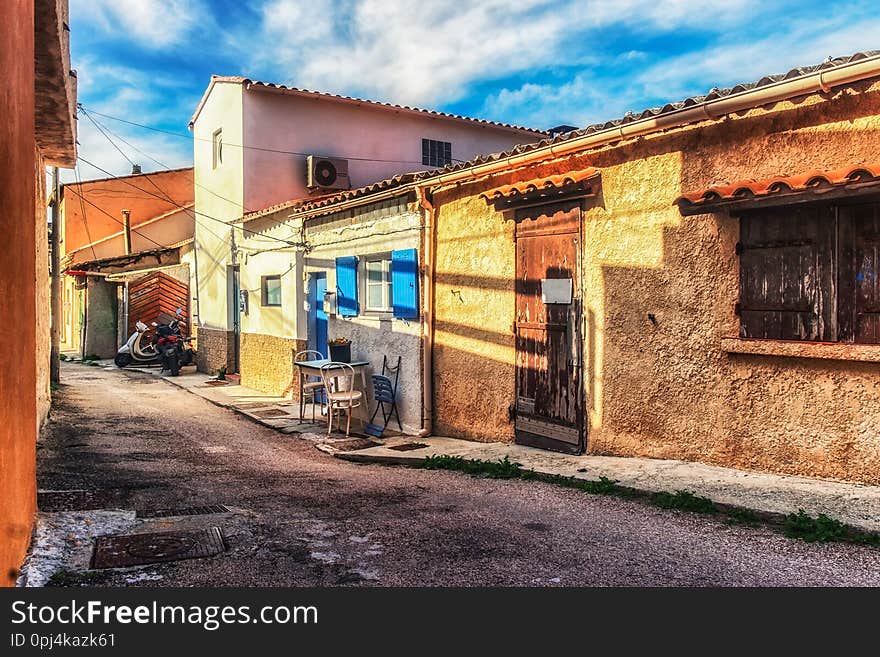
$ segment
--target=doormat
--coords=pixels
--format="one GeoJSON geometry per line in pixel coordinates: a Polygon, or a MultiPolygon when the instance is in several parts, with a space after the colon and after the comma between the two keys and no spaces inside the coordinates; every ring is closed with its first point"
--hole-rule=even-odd
{"type": "Polygon", "coordinates": [[[270,409],[262,410],[248,411],[250,414],[260,418],[266,418],[287,417],[289,414],[285,411],[280,409],[274,408],[268,408],[270,409]]]}
{"type": "Polygon", "coordinates": [[[410,451],[425,448],[429,446],[427,444],[414,442],[404,443],[388,447],[388,449],[396,451],[410,451]]]}
{"type": "Polygon", "coordinates": [[[188,559],[216,556],[224,552],[226,547],[221,529],[216,526],[200,532],[177,532],[108,536],[97,538],[91,564],[92,569],[102,569],[126,567],[188,559]]]}
{"type": "Polygon", "coordinates": [[[145,509],[136,511],[136,517],[141,518],[159,518],[183,516],[205,515],[231,512],[228,508],[222,505],[209,505],[205,506],[171,509],[145,509]]]}
{"type": "Polygon", "coordinates": [[[325,441],[316,444],[316,448],[330,454],[355,451],[381,446],[381,443],[365,438],[355,438],[351,439],[346,439],[325,441]]]}
{"type": "Polygon", "coordinates": [[[229,382],[224,380],[209,380],[205,382],[205,385],[212,386],[221,386],[228,385],[229,382]]]}

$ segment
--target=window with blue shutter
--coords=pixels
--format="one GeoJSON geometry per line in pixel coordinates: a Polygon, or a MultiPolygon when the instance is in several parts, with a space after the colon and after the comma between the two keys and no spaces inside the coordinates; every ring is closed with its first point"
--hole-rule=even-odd
{"type": "Polygon", "coordinates": [[[418,291],[418,274],[417,253],[416,249],[392,251],[392,296],[393,314],[395,318],[408,319],[417,318],[419,314],[418,291]]]}
{"type": "Polygon", "coordinates": [[[339,316],[357,316],[359,311],[358,298],[357,265],[357,257],[353,256],[336,258],[337,307],[339,316]]]}

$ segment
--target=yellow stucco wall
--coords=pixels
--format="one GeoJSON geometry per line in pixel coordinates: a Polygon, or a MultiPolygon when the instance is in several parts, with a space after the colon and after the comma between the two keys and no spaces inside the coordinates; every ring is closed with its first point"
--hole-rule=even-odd
{"type": "Polygon", "coordinates": [[[880,364],[723,353],[720,339],[737,334],[738,263],[733,250],[739,233],[738,220],[721,215],[681,217],[672,201],[681,193],[702,189],[714,183],[830,169],[877,161],[877,134],[880,129],[880,83],[863,83],[828,100],[817,96],[637,140],[435,194],[439,206],[436,289],[435,411],[437,431],[482,440],[512,440],[513,429],[506,412],[514,397],[512,324],[514,313],[512,224],[478,198],[479,192],[494,186],[593,165],[602,169],[600,197],[587,203],[584,222],[585,393],[589,419],[588,452],[684,459],[766,470],[880,483],[880,364]]]}

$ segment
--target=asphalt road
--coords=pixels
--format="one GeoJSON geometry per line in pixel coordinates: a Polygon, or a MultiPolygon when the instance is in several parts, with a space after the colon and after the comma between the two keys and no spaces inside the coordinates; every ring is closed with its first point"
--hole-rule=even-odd
{"type": "Polygon", "coordinates": [[[149,375],[66,364],[50,422],[38,450],[40,489],[91,489],[93,506],[142,510],[226,504],[234,513],[174,519],[153,524],[161,529],[192,529],[216,524],[224,529],[229,549],[222,556],[145,566],[133,578],[132,571],[101,571],[67,578],[67,584],[168,586],[433,585],[564,585],[880,585],[880,550],[843,544],[808,544],[786,538],[768,529],[725,525],[721,520],[650,507],[643,503],[592,495],[535,482],[480,479],[455,473],[353,464],[324,455],[306,440],[272,431],[149,375]]]}

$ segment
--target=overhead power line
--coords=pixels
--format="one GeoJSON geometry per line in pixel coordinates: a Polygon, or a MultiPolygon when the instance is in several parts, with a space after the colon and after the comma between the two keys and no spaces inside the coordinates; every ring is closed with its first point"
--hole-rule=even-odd
{"type": "MultiPolygon", "coordinates": [[[[78,159],[86,164],[103,173],[111,179],[117,180],[143,193],[158,199],[168,202],[168,198],[156,194],[148,190],[133,184],[128,177],[116,176],[105,169],[91,162],[80,156],[78,159]]],[[[178,203],[174,202],[173,205],[186,212],[192,212],[200,217],[219,223],[228,228],[234,226],[234,222],[223,220],[193,209],[185,207],[178,203]]],[[[291,246],[302,246],[300,244],[268,235],[264,235],[264,237],[291,246]]]]}
{"type": "MultiPolygon", "coordinates": [[[[195,135],[176,132],[139,123],[102,113],[90,108],[86,108],[79,103],[78,107],[98,116],[137,127],[194,141],[213,142],[211,138],[196,137],[195,135]]],[[[223,146],[271,153],[304,156],[315,155],[315,152],[301,152],[255,146],[248,146],[237,144],[231,144],[224,141],[223,146]]],[[[414,164],[420,166],[426,166],[423,162],[419,161],[373,158],[339,154],[335,157],[358,161],[403,164],[414,164]]],[[[453,162],[464,162],[466,161],[455,158],[451,158],[453,162]]]]}
{"type": "MultiPolygon", "coordinates": [[[[88,199],[80,192],[68,187],[68,189],[76,195],[80,199],[80,203],[85,202],[120,225],[125,226],[124,222],[120,220],[107,211],[88,199]]],[[[169,248],[168,246],[160,243],[132,227],[131,231],[135,233],[159,247],[164,249],[169,248]]],[[[87,230],[87,235],[90,241],[90,245],[92,249],[93,255],[97,258],[91,238],[87,230]]],[[[83,207],[83,213],[85,218],[85,208],[83,207]]]]}
{"type": "MultiPolygon", "coordinates": [[[[109,135],[111,135],[142,155],[154,162],[167,171],[174,169],[126,140],[117,133],[110,130],[107,126],[100,123],[92,116],[93,112],[90,112],[80,105],[79,109],[95,126],[101,133],[123,156],[128,162],[134,166],[135,164],[113,141],[109,135]]],[[[195,181],[194,178],[193,182],[195,186],[206,191],[216,197],[233,204],[237,204],[238,202],[228,198],[195,181]]],[[[151,178],[147,177],[147,180],[155,187],[161,191],[163,191],[151,178]]],[[[245,212],[252,212],[247,207],[243,207],[245,212]]]]}

